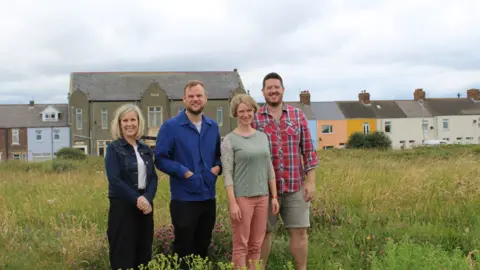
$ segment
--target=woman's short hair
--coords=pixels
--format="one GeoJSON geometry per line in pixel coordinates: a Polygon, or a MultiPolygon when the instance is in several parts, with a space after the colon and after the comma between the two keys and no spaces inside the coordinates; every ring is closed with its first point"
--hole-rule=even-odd
{"type": "Polygon", "coordinates": [[[121,120],[125,114],[132,111],[136,113],[137,114],[138,124],[138,130],[136,135],[136,139],[140,139],[143,135],[144,134],[145,122],[144,118],[139,107],[134,104],[130,104],[125,104],[118,108],[115,112],[114,118],[113,119],[111,123],[111,134],[114,140],[115,140],[119,139],[124,137],[123,136],[121,128],[121,120]]]}
{"type": "Polygon", "coordinates": [[[246,94],[236,94],[232,99],[230,105],[230,116],[234,118],[238,117],[237,116],[237,109],[240,104],[243,103],[253,108],[255,114],[257,112],[259,107],[257,103],[250,95],[246,94]]]}

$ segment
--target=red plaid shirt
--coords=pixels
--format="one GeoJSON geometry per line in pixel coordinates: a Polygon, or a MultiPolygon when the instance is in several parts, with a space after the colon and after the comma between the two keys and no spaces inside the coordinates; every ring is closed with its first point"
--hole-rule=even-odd
{"type": "Polygon", "coordinates": [[[258,111],[255,116],[252,126],[258,130],[265,133],[269,139],[273,164],[276,176],[278,195],[287,192],[294,192],[299,191],[302,186],[306,172],[310,170],[318,167],[318,163],[317,154],[313,144],[305,115],[301,110],[290,105],[283,104],[282,113],[279,124],[269,113],[267,106],[263,105],[258,111]]]}

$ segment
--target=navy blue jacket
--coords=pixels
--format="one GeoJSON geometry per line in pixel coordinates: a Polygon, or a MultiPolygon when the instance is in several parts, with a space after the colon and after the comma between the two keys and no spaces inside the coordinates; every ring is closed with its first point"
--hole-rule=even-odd
{"type": "Polygon", "coordinates": [[[188,201],[202,201],[212,199],[216,197],[216,186],[217,176],[212,173],[210,169],[218,165],[221,169],[220,152],[220,145],[221,141],[218,124],[214,121],[203,115],[202,119],[201,132],[199,133],[195,126],[188,118],[184,110],[176,116],[166,121],[161,127],[158,133],[155,151],[155,164],[158,169],[170,176],[170,188],[172,200],[188,201]],[[183,178],[189,170],[195,174],[187,179],[183,178]]]}
{"type": "MultiPolygon", "coordinates": [[[[110,198],[121,198],[136,205],[138,197],[142,196],[138,193],[138,176],[137,159],[134,148],[124,139],[118,139],[120,140],[115,140],[108,144],[105,157],[105,163],[106,173],[109,183],[108,189],[110,198]]],[[[137,140],[138,150],[139,153],[143,159],[147,169],[146,186],[146,190],[143,196],[151,203],[152,203],[156,193],[158,183],[158,179],[153,160],[153,152],[151,148],[144,143],[137,140]]]]}

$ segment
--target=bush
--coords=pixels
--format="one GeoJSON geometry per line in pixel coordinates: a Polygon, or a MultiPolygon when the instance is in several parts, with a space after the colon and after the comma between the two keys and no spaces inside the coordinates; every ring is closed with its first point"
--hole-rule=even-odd
{"type": "Polygon", "coordinates": [[[351,135],[348,140],[346,144],[346,148],[353,149],[363,149],[361,148],[386,150],[391,148],[392,143],[389,137],[383,132],[376,131],[366,135],[360,132],[356,132],[351,135]]]}
{"type": "Polygon", "coordinates": [[[87,156],[82,150],[74,148],[70,148],[66,147],[65,148],[61,148],[58,152],[57,150],[56,156],[58,159],[73,160],[84,160],[88,157],[87,156]]]}

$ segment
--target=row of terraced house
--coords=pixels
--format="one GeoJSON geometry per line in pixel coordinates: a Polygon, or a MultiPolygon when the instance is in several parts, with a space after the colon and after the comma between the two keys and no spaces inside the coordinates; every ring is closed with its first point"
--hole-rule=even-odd
{"type": "MultiPolygon", "coordinates": [[[[182,98],[184,85],[189,80],[195,79],[202,80],[205,84],[209,100],[204,110],[206,115],[217,121],[222,137],[236,127],[236,120],[229,117],[229,103],[234,94],[247,93],[237,70],[232,71],[214,72],[79,72],[71,74],[67,104],[35,104],[32,100],[29,104],[9,105],[0,105],[0,112],[3,116],[0,122],[0,160],[13,159],[29,161],[50,160],[61,147],[72,147],[80,149],[89,155],[104,156],[107,144],[111,142],[110,125],[115,109],[125,103],[135,103],[140,107],[146,120],[145,135],[155,137],[160,127],[165,120],[179,113],[183,108],[182,98]]],[[[429,140],[443,140],[451,143],[472,144],[480,144],[480,89],[466,89],[465,97],[445,98],[428,98],[424,90],[417,89],[412,92],[412,98],[404,100],[371,100],[369,92],[361,91],[355,99],[344,101],[318,102],[311,101],[309,91],[300,91],[298,100],[285,102],[301,109],[306,115],[314,144],[317,149],[343,148],[350,135],[355,132],[369,133],[375,131],[385,132],[390,138],[394,149],[409,148],[420,145],[429,140]]],[[[155,140],[145,141],[153,146],[155,140]]]]}

